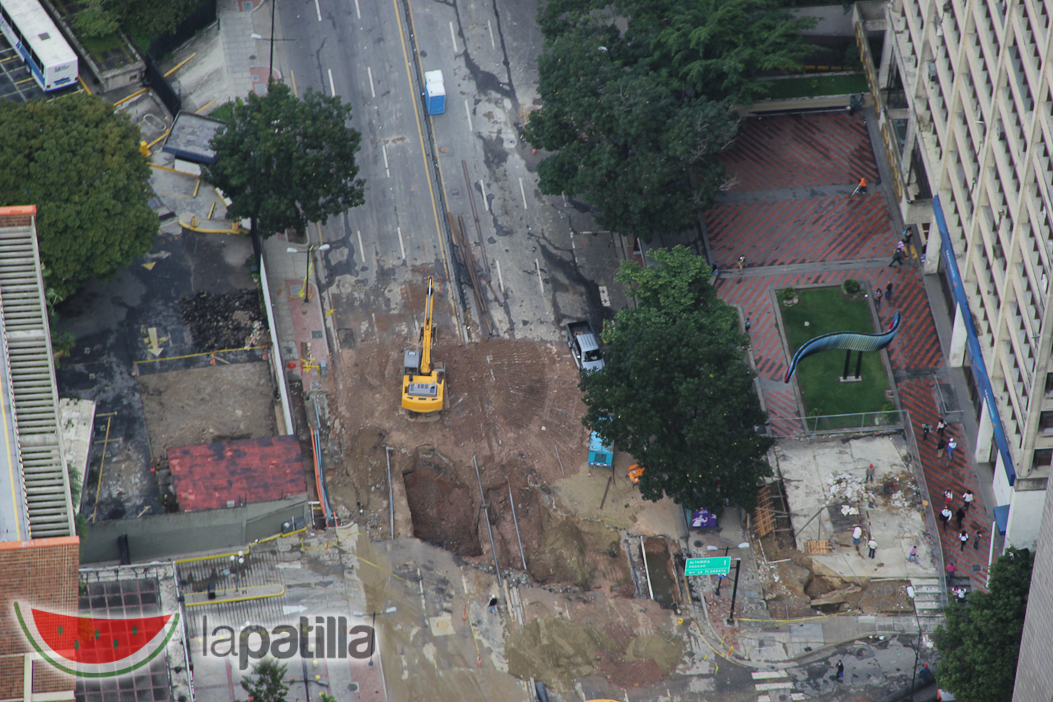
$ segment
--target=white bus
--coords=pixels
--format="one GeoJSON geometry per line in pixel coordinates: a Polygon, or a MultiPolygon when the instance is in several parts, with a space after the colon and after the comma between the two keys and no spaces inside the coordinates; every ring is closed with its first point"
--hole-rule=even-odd
{"type": "Polygon", "coordinates": [[[38,84],[47,92],[69,86],[76,81],[78,74],[78,59],[38,0],[0,0],[0,28],[8,41],[20,54],[38,84]]]}

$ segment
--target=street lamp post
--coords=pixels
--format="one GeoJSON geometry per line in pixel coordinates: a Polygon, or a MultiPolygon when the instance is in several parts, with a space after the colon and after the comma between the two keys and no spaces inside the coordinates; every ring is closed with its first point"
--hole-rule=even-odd
{"type": "MultiPolygon", "coordinates": [[[[307,256],[304,281],[302,291],[305,305],[310,302],[310,290],[309,277],[311,265],[311,254],[313,250],[322,251],[330,250],[330,244],[322,244],[316,247],[314,244],[309,244],[306,252],[307,256]]],[[[292,247],[287,247],[287,253],[301,253],[301,251],[292,247]]]]}
{"type": "Polygon", "coordinates": [[[237,555],[230,555],[231,566],[235,573],[236,581],[236,592],[240,592],[240,576],[241,566],[245,564],[244,551],[239,551],[237,555]]]}
{"type": "MultiPolygon", "coordinates": [[[[371,617],[371,622],[373,640],[371,643],[371,654],[368,663],[368,667],[373,667],[373,655],[376,649],[376,644],[375,623],[378,612],[374,611],[370,613],[371,617]]],[[[378,613],[381,614],[390,614],[397,611],[397,607],[393,606],[378,613]]],[[[359,617],[364,617],[367,613],[358,611],[353,611],[352,614],[359,617]]]]}
{"type": "MultiPolygon", "coordinates": [[[[727,557],[730,548],[747,549],[751,546],[749,542],[742,542],[735,546],[727,545],[724,550],[724,556],[727,557]]],[[[715,596],[719,597],[722,583],[725,576],[721,576],[718,580],[716,589],[715,590],[715,596]]],[[[717,551],[719,547],[710,545],[706,545],[706,551],[717,551]]]]}
{"type": "Polygon", "coordinates": [[[916,594],[913,586],[907,586],[906,590],[908,596],[912,601],[915,616],[918,629],[918,634],[915,643],[915,659],[913,668],[910,698],[911,702],[915,699],[915,687],[917,672],[917,667],[919,656],[920,641],[922,634],[920,622],[917,611],[917,607],[915,598],[916,594]]]}

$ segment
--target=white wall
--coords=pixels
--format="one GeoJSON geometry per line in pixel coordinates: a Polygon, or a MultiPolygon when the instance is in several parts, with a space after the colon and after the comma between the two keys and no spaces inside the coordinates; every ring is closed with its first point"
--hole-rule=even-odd
{"type": "Polygon", "coordinates": [[[1015,491],[1011,502],[1005,541],[1006,545],[1018,548],[1026,548],[1034,550],[1039,535],[1046,492],[1042,490],[1032,490],[1030,491],[1015,491]]]}

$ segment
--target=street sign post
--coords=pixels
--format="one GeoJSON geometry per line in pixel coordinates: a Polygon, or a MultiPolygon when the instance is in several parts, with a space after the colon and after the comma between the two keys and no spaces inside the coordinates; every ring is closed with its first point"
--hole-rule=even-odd
{"type": "Polygon", "coordinates": [[[715,557],[711,558],[690,558],[686,560],[685,569],[685,576],[716,575],[726,576],[729,572],[732,559],[729,557],[715,557]]]}

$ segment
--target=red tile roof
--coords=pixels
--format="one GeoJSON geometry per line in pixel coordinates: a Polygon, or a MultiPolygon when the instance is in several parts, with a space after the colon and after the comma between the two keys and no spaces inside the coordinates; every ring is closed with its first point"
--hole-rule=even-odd
{"type": "Polygon", "coordinates": [[[307,492],[303,461],[299,441],[293,436],[281,436],[175,448],[168,449],[168,458],[175,491],[181,511],[192,512],[225,508],[230,506],[279,500],[287,496],[307,492]]]}

